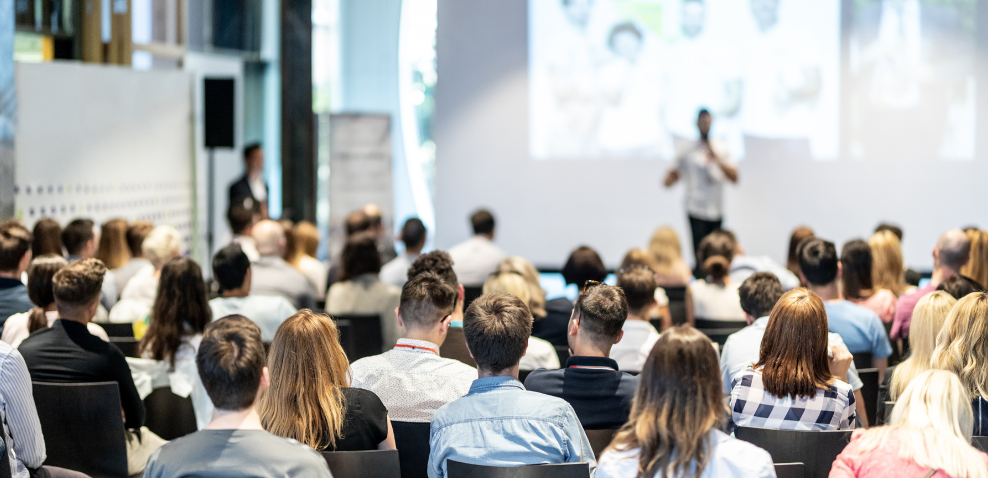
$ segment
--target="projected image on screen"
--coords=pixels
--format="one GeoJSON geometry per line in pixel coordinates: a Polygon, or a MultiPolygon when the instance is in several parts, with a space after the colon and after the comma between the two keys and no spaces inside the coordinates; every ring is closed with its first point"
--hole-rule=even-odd
{"type": "Polygon", "coordinates": [[[540,0],[529,0],[530,154],[536,159],[631,157],[671,159],[697,136],[695,121],[698,109],[707,108],[715,117],[712,135],[728,144],[734,157],[796,155],[830,160],[838,155],[840,6],[837,0],[540,0]]]}

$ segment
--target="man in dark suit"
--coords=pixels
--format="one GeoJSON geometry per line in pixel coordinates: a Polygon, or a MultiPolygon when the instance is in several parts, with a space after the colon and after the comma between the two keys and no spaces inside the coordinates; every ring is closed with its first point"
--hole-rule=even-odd
{"type": "Polygon", "coordinates": [[[242,204],[246,209],[259,212],[262,218],[268,218],[268,188],[263,179],[264,153],[260,144],[255,143],[244,147],[244,153],[245,175],[229,186],[229,205],[242,204]]]}

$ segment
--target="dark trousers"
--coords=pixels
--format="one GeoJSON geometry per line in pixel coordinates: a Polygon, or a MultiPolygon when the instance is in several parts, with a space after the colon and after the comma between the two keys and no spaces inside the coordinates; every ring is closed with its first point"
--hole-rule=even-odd
{"type": "MultiPolygon", "coordinates": [[[[722,223],[722,219],[718,219],[714,221],[705,220],[688,215],[691,230],[694,256],[696,259],[699,248],[701,242],[706,236],[715,231],[721,229],[722,223]]],[[[702,265],[697,258],[695,261],[694,276],[701,278],[706,275],[702,272],[702,265]]]]}

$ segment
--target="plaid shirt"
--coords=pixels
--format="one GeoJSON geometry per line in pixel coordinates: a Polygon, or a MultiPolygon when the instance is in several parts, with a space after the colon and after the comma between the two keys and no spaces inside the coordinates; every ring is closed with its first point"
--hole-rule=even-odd
{"type": "Polygon", "coordinates": [[[762,381],[762,373],[749,366],[732,379],[732,390],[730,403],[733,421],[736,425],[766,428],[794,430],[845,430],[855,428],[855,399],[851,387],[843,381],[835,380],[833,384],[825,389],[818,389],[813,399],[806,398],[776,397],[767,392],[762,381]]]}

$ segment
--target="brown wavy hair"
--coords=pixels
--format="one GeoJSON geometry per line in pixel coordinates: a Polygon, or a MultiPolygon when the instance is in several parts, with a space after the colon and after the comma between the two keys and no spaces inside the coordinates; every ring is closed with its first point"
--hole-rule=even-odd
{"type": "Polygon", "coordinates": [[[618,432],[608,449],[621,450],[640,449],[638,477],[667,476],[685,477],[693,465],[693,477],[701,476],[710,459],[711,449],[709,431],[722,425],[726,415],[722,397],[722,388],[717,355],[707,337],[692,327],[673,327],[663,334],[649,355],[644,365],[628,421],[618,432]]]}
{"type": "Polygon", "coordinates": [[[62,230],[60,224],[54,219],[46,217],[38,220],[34,226],[32,234],[32,253],[33,257],[38,257],[49,254],[63,255],[63,245],[61,237],[62,230]]]}
{"type": "Polygon", "coordinates": [[[183,337],[203,333],[207,324],[211,321],[211,310],[208,304],[206,291],[200,267],[193,260],[186,258],[176,258],[167,262],[162,268],[155,299],[151,310],[149,328],[139,344],[139,351],[142,355],[146,353],[154,360],[168,360],[173,368],[175,364],[175,356],[182,343],[183,337]]]}
{"type": "Polygon", "coordinates": [[[828,358],[828,322],[823,302],[818,294],[803,288],[798,288],[784,294],[772,310],[761,345],[759,359],[754,367],[761,370],[765,390],[775,397],[814,398],[818,388],[825,388],[833,383],[828,358]]]}
{"type": "Polygon", "coordinates": [[[261,400],[260,412],[262,424],[266,430],[275,435],[294,439],[317,450],[333,448],[341,437],[346,405],[341,388],[349,386],[349,362],[339,342],[339,332],[333,320],[328,316],[304,309],[289,318],[279,327],[269,352],[268,361],[271,383],[261,400]]]}

